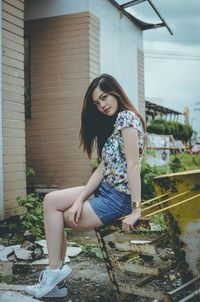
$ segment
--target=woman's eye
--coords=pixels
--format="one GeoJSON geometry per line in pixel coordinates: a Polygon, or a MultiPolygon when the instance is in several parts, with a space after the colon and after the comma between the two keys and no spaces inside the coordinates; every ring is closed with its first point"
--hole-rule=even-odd
{"type": "Polygon", "coordinates": [[[104,95],[102,98],[102,100],[105,100],[107,96],[108,95],[104,95]]]}

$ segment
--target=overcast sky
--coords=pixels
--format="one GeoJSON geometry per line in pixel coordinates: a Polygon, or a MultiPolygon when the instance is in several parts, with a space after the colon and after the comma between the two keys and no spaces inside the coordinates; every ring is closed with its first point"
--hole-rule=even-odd
{"type": "MultiPolygon", "coordinates": [[[[162,28],[144,31],[145,70],[145,93],[146,97],[170,108],[182,111],[185,106],[190,107],[190,120],[194,127],[200,131],[200,119],[199,117],[200,111],[194,110],[200,108],[200,0],[152,0],[174,33],[172,37],[166,28],[162,28]]],[[[156,14],[147,1],[131,8],[135,16],[146,22],[160,22],[156,14]]]]}

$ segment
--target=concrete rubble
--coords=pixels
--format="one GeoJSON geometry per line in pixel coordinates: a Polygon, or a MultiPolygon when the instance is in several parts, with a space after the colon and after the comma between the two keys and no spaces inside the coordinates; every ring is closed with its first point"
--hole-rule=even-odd
{"type": "MultiPolygon", "coordinates": [[[[20,246],[20,244],[7,246],[3,245],[0,245],[0,276],[12,276],[13,274],[28,273],[31,271],[35,271],[44,269],[48,264],[48,255],[47,244],[46,240],[38,240],[33,243],[28,241],[24,241],[20,246]]],[[[4,283],[0,283],[0,302],[22,302],[40,301],[19,292],[24,291],[25,285],[11,285],[4,283]]],[[[66,263],[70,262],[70,257],[77,257],[82,251],[81,247],[76,247],[68,247],[67,250],[65,260],[66,263]]]]}
{"type": "Polygon", "coordinates": [[[0,291],[0,301],[3,302],[31,302],[40,301],[40,300],[27,296],[26,296],[22,294],[17,292],[5,291],[0,291]]]}
{"type": "MultiPolygon", "coordinates": [[[[21,260],[28,260],[33,259],[31,260],[39,259],[48,254],[47,248],[47,244],[46,240],[40,240],[35,242],[36,246],[35,248],[34,244],[30,244],[24,247],[21,247],[21,245],[13,245],[5,247],[6,246],[1,245],[0,248],[0,261],[9,261],[8,257],[13,253],[15,254],[16,259],[21,260]]],[[[81,247],[69,247],[67,248],[66,257],[66,262],[70,262],[69,256],[70,257],[75,257],[79,255],[82,251],[81,247]]]]}

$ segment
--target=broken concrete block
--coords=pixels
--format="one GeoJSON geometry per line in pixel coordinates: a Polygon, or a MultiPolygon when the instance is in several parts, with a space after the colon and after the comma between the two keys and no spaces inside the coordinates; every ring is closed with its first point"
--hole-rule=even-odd
{"type": "Polygon", "coordinates": [[[30,297],[26,295],[21,294],[21,293],[6,291],[0,291],[0,301],[3,302],[22,302],[20,301],[27,302],[31,302],[40,301],[40,300],[30,297]]]}
{"type": "Polygon", "coordinates": [[[21,244],[21,248],[23,248],[27,250],[33,250],[35,248],[35,244],[34,244],[31,242],[27,240],[26,240],[21,244]]]}
{"type": "Polygon", "coordinates": [[[70,259],[66,254],[65,259],[65,263],[69,263],[70,261],[70,259]]]}
{"type": "Polygon", "coordinates": [[[7,257],[14,251],[14,248],[18,248],[21,246],[19,245],[14,245],[6,247],[4,249],[0,251],[0,261],[8,261],[7,257]]]}
{"type": "Polygon", "coordinates": [[[70,257],[75,257],[81,253],[82,251],[83,250],[79,247],[67,247],[66,255],[70,257]]]}
{"type": "Polygon", "coordinates": [[[14,248],[14,251],[16,258],[22,260],[26,260],[30,259],[31,255],[32,252],[18,247],[19,248],[14,248]]]}
{"type": "MultiPolygon", "coordinates": [[[[81,253],[82,251],[83,250],[79,247],[67,247],[67,250],[66,255],[70,257],[75,257],[81,253]]],[[[37,244],[43,247],[44,254],[47,255],[48,255],[47,244],[46,240],[39,240],[35,242],[37,244]]]]}
{"type": "Polygon", "coordinates": [[[3,290],[8,291],[6,290],[13,291],[24,291],[27,285],[18,285],[14,284],[0,283],[0,291],[3,290]]]}
{"type": "Polygon", "coordinates": [[[48,254],[47,243],[45,239],[43,239],[41,240],[35,241],[35,243],[43,247],[43,251],[46,256],[48,254]]]}

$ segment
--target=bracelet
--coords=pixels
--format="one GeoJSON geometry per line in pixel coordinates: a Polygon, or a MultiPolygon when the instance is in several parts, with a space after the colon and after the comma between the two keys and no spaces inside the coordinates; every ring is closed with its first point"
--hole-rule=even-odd
{"type": "Polygon", "coordinates": [[[133,207],[134,209],[141,208],[141,202],[138,201],[134,201],[133,203],[133,207]]]}

